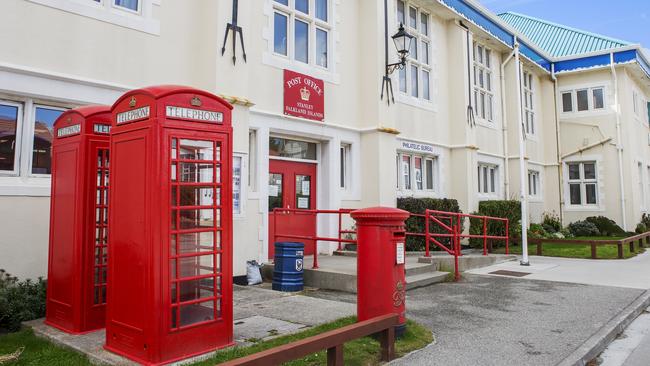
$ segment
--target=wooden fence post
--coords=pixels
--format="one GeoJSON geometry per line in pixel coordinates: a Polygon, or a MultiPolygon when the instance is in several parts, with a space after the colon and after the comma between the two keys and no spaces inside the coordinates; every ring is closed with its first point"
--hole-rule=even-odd
{"type": "Polygon", "coordinates": [[[591,244],[591,258],[593,259],[597,259],[597,247],[595,241],[591,241],[590,246],[591,244]]]}
{"type": "Polygon", "coordinates": [[[541,256],[542,256],[543,252],[543,250],[542,245],[543,245],[541,240],[537,241],[536,242],[536,255],[541,256]]]}
{"type": "Polygon", "coordinates": [[[634,240],[633,240],[629,242],[629,249],[631,253],[634,253],[635,251],[634,244],[634,240]]]}
{"type": "Polygon", "coordinates": [[[334,347],[328,348],[327,351],[327,365],[330,366],[343,366],[344,364],[344,358],[343,345],[341,344],[334,347]]]}
{"type": "Polygon", "coordinates": [[[394,327],[390,327],[380,333],[381,360],[385,362],[391,361],[395,356],[395,350],[394,346],[395,342],[395,331],[394,327]]]}
{"type": "Polygon", "coordinates": [[[624,258],[623,249],[623,240],[619,241],[617,245],[618,249],[618,257],[619,259],[623,259],[624,258]]]}

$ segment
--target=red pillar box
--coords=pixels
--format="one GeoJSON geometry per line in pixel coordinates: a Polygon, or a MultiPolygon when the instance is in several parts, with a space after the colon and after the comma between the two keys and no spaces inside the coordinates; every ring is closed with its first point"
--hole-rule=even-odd
{"type": "Polygon", "coordinates": [[[112,106],[110,212],[109,223],[112,227],[109,237],[109,278],[106,335],[106,349],[147,365],[164,364],[200,354],[233,344],[232,283],[232,149],[231,105],[217,96],[193,88],[173,86],[157,86],[127,92],[112,106]]]}
{"type": "Polygon", "coordinates": [[[406,289],[405,274],[405,220],[409,217],[409,213],[401,209],[382,207],[373,207],[353,211],[350,215],[356,221],[357,233],[357,311],[358,322],[379,316],[394,313],[399,315],[399,324],[396,328],[396,333],[401,334],[405,328],[405,293],[406,289]]]}
{"type": "Polygon", "coordinates": [[[70,333],[83,333],[104,327],[106,294],[107,236],[107,195],[109,156],[110,106],[89,106],[66,111],[55,121],[52,148],[52,171],[47,302],[45,323],[70,333]]]}

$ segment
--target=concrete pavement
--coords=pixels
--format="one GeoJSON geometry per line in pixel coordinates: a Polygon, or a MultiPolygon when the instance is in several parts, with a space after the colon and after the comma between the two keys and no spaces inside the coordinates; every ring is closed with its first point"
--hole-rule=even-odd
{"type": "Polygon", "coordinates": [[[601,366],[645,366],[650,365],[650,308],[649,308],[629,325],[621,335],[609,345],[605,351],[598,357],[598,364],[601,366]]]}

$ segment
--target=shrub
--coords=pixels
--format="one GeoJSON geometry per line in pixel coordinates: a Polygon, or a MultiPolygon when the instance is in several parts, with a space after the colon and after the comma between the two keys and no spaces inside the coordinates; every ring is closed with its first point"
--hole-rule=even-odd
{"type": "Polygon", "coordinates": [[[640,223],[645,225],[647,229],[650,229],[650,214],[643,213],[641,218],[641,222],[640,223]]]}
{"type": "MultiPolygon", "coordinates": [[[[461,212],[458,201],[454,199],[447,199],[419,198],[406,197],[397,199],[397,208],[402,209],[414,214],[424,214],[427,209],[432,210],[436,210],[448,212],[461,212]]],[[[425,223],[423,218],[419,217],[412,217],[406,220],[406,232],[425,233],[425,223]]],[[[408,236],[406,240],[406,251],[423,251],[425,248],[425,239],[421,237],[408,236]]],[[[430,223],[430,232],[435,233],[446,233],[446,231],[437,225],[430,223]]],[[[450,242],[445,238],[438,240],[446,245],[450,242]]],[[[461,232],[464,230],[461,226],[461,232]]]]}
{"type": "Polygon", "coordinates": [[[46,281],[40,278],[36,281],[28,280],[20,281],[0,268],[0,333],[3,331],[18,331],[21,325],[21,322],[36,319],[45,316],[46,290],[46,281]]]}
{"type": "Polygon", "coordinates": [[[585,221],[593,223],[599,231],[601,235],[606,236],[618,236],[625,235],[625,231],[612,220],[606,217],[602,216],[593,216],[585,218],[585,221]]]}
{"type": "MultiPolygon", "coordinates": [[[[521,220],[521,205],[519,201],[513,200],[492,200],[490,201],[483,201],[479,202],[479,207],[477,215],[505,218],[509,218],[509,234],[512,239],[521,236],[520,224],[521,220]]],[[[488,235],[501,236],[505,236],[505,224],[502,222],[491,221],[488,225],[487,230],[488,235]]],[[[470,234],[483,234],[483,223],[481,219],[470,219],[470,234]]],[[[470,239],[470,246],[480,249],[483,245],[483,239],[470,239]]],[[[499,247],[505,245],[505,241],[497,240],[493,240],[492,243],[493,248],[499,247]]]]}
{"type": "Polygon", "coordinates": [[[562,224],[558,215],[554,213],[544,213],[542,216],[542,225],[547,232],[550,233],[560,232],[562,228],[562,224]]]}
{"type": "Polygon", "coordinates": [[[577,221],[572,223],[568,225],[568,229],[573,236],[597,236],[601,234],[596,225],[591,222],[585,220],[583,221],[577,221]]]}
{"type": "Polygon", "coordinates": [[[635,231],[637,234],[641,234],[647,232],[648,230],[647,226],[642,222],[638,224],[637,225],[635,231]]]}
{"type": "Polygon", "coordinates": [[[547,238],[551,237],[551,234],[547,232],[542,224],[530,224],[528,231],[528,237],[531,238],[547,238]]]}

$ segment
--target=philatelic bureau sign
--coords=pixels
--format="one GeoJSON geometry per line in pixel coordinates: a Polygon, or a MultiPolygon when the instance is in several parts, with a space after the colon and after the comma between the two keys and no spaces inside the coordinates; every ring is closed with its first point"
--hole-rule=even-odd
{"type": "Polygon", "coordinates": [[[284,114],[313,120],[324,121],[324,83],[322,80],[288,70],[284,70],[284,114]]]}

